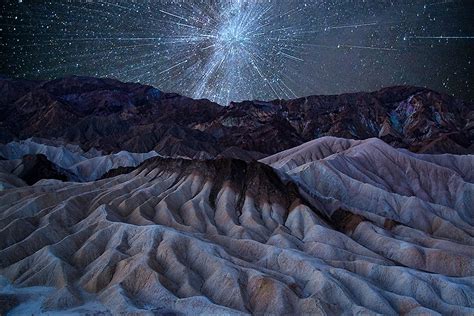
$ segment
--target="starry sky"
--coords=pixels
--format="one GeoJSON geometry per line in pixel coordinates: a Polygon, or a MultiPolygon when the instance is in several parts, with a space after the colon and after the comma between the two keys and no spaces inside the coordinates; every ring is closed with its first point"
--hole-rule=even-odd
{"type": "Polygon", "coordinates": [[[3,0],[0,5],[1,75],[34,79],[49,79],[71,75],[82,75],[115,78],[123,81],[149,84],[168,92],[175,92],[195,98],[206,98],[224,105],[231,101],[287,99],[316,94],[336,94],[360,91],[370,91],[393,85],[410,85],[423,86],[468,100],[474,100],[473,80],[474,26],[474,0],[330,0],[193,0],[59,0],[51,1],[29,0],[3,0]]]}

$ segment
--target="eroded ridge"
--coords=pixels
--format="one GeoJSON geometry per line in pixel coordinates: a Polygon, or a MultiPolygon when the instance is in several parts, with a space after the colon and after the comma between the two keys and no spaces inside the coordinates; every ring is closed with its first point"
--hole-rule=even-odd
{"type": "Polygon", "coordinates": [[[474,309],[472,205],[468,203],[472,189],[470,170],[464,165],[473,161],[450,156],[441,162],[393,149],[383,152],[388,157],[379,157],[379,143],[371,141],[345,144],[329,138],[318,144],[310,143],[305,149],[264,160],[278,170],[259,162],[248,163],[231,159],[196,161],[181,159],[152,158],[130,173],[89,183],[47,182],[0,192],[0,273],[18,287],[48,286],[55,288],[42,301],[41,310],[64,310],[87,304],[92,297],[112,313],[125,312],[147,313],[172,311],[190,314],[203,313],[287,313],[336,314],[350,312],[393,314],[412,313],[472,314],[474,309]],[[409,168],[393,173],[390,179],[382,164],[407,159],[409,168]],[[453,189],[444,192],[447,180],[453,189]]]}

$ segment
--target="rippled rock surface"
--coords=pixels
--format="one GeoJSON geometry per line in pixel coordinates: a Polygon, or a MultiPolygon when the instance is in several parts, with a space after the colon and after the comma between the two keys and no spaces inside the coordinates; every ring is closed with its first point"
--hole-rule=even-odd
{"type": "Polygon", "coordinates": [[[0,191],[0,276],[0,299],[9,303],[11,313],[54,311],[151,314],[173,312],[187,314],[355,314],[436,314],[470,315],[474,313],[474,230],[473,226],[474,156],[438,155],[421,155],[394,148],[377,139],[358,141],[325,137],[251,164],[237,159],[199,160],[151,158],[131,172],[88,183],[51,181],[0,191]]]}

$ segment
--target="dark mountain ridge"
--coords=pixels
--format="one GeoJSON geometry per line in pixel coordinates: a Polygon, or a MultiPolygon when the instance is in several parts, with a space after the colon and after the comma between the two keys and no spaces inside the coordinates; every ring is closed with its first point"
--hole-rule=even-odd
{"type": "Polygon", "coordinates": [[[414,152],[474,154],[474,105],[428,89],[406,86],[392,87],[369,93],[365,92],[326,96],[311,96],[294,100],[250,101],[231,103],[225,107],[207,100],[196,100],[172,93],[164,93],[153,87],[134,83],[123,83],[116,80],[73,76],[49,81],[34,81],[7,79],[0,79],[0,143],[34,136],[78,144],[87,150],[93,147],[108,152],[127,150],[133,152],[147,152],[155,149],[163,155],[197,158],[230,157],[251,160],[279,152],[322,136],[332,136],[356,139],[378,137],[396,147],[406,148],[414,152]]]}

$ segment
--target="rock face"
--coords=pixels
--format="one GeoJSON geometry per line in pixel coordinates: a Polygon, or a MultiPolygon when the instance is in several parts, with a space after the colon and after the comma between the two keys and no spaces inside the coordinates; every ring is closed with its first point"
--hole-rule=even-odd
{"type": "Polygon", "coordinates": [[[21,155],[19,159],[6,159],[0,160],[0,191],[12,188],[20,187],[29,185],[33,185],[41,181],[43,182],[51,180],[67,181],[78,177],[68,170],[62,168],[48,159],[47,155],[34,153],[21,155]]]}
{"type": "Polygon", "coordinates": [[[463,154],[474,153],[474,105],[427,89],[411,87],[393,87],[370,93],[359,93],[334,96],[312,96],[289,101],[253,102],[232,103],[226,108],[205,100],[193,100],[179,95],[161,92],[152,87],[106,79],[79,77],[70,77],[46,82],[36,82],[6,79],[0,79],[0,110],[3,114],[0,119],[0,141],[5,143],[34,136],[49,139],[53,138],[80,145],[86,150],[96,148],[109,153],[125,150],[131,152],[143,152],[156,151],[165,156],[180,156],[196,158],[229,157],[247,160],[258,159],[299,145],[322,136],[334,136],[355,139],[378,137],[396,147],[406,148],[414,152],[429,153],[450,153],[463,154]]]}
{"type": "Polygon", "coordinates": [[[92,181],[100,178],[106,173],[112,170],[123,167],[135,167],[144,161],[152,157],[158,156],[158,153],[153,151],[146,153],[130,153],[125,151],[121,151],[115,154],[104,155],[100,152],[93,149],[85,152],[79,147],[37,139],[29,139],[19,142],[12,142],[5,145],[0,145],[0,154],[6,161],[0,161],[0,170],[4,169],[3,173],[12,171],[13,165],[11,160],[17,160],[20,164],[20,160],[29,155],[38,155],[42,156],[47,160],[61,168],[64,175],[64,180],[83,181],[92,181]]]}
{"type": "MultiPolygon", "coordinates": [[[[256,162],[246,162],[234,159],[196,160],[157,157],[148,160],[130,173],[88,183],[53,182],[0,191],[0,273],[12,283],[8,294],[0,288],[0,295],[16,300],[16,290],[38,286],[50,289],[35,296],[40,310],[70,310],[81,306],[82,312],[100,312],[151,314],[180,313],[189,314],[356,314],[440,314],[472,315],[474,311],[474,263],[473,156],[415,154],[403,149],[396,149],[377,139],[353,140],[325,137],[256,162]]],[[[10,311],[24,311],[21,304],[10,311]]]]}
{"type": "Polygon", "coordinates": [[[65,181],[68,180],[67,173],[62,170],[49,161],[46,156],[39,154],[41,155],[29,155],[23,156],[21,163],[14,171],[14,173],[28,184],[31,185],[42,179],[53,179],[65,181]]]}

